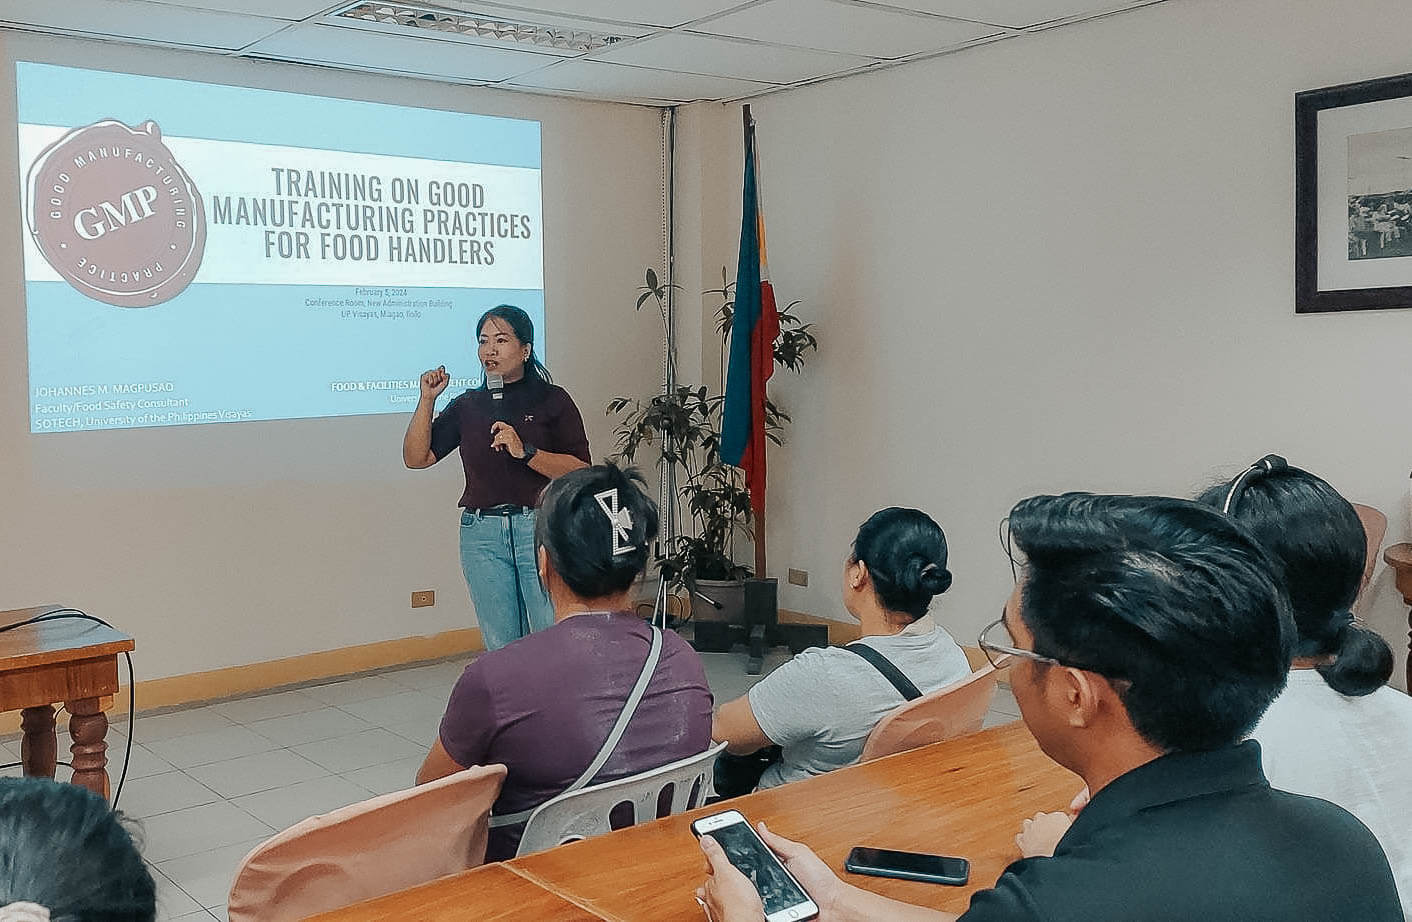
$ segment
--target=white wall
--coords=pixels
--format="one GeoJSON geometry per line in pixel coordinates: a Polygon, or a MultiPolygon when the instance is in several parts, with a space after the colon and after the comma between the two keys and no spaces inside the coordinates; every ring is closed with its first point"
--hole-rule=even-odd
{"type": "MultiPolygon", "coordinates": [[[[789,446],[771,455],[770,560],[775,576],[791,565],[812,571],[810,588],[781,590],[784,605],[841,617],[837,571],[858,522],[884,504],[916,505],[934,514],[947,531],[956,580],[940,611],[964,643],[999,612],[1011,576],[996,539],[997,524],[1021,496],[1074,489],[1189,494],[1273,450],[1326,477],[1352,499],[1381,507],[1391,518],[1390,542],[1407,538],[1412,431],[1405,423],[1412,386],[1412,312],[1295,316],[1293,306],[1293,94],[1299,90],[1411,71],[1412,5],[1266,0],[1173,0],[1140,11],[900,68],[755,100],[772,273],[780,298],[805,298],[805,315],[818,322],[824,347],[804,380],[779,377],[776,394],[796,419],[789,446]]],[[[731,252],[738,232],[739,153],[731,153],[730,184],[711,190],[705,210],[732,215],[702,235],[710,253],[731,252]]],[[[1380,564],[1367,616],[1405,659],[1408,614],[1380,564]]],[[[736,107],[698,106],[689,113],[706,139],[740,132],[736,107]]],[[[708,161],[734,149],[716,145],[697,154],[708,161]]]]}
{"type": "MultiPolygon", "coordinates": [[[[0,212],[13,218],[0,223],[0,566],[0,610],[57,600],[83,608],[136,635],[138,679],[149,679],[473,625],[458,561],[456,509],[462,478],[455,457],[429,472],[404,471],[399,450],[406,417],[392,416],[36,436],[28,435],[25,333],[15,135],[0,131],[0,212]],[[423,587],[438,590],[436,607],[411,611],[408,594],[423,587]]],[[[608,452],[611,430],[602,408],[613,393],[651,393],[660,379],[660,326],[631,309],[641,267],[660,260],[660,119],[657,111],[165,51],[9,35],[0,40],[0,124],[14,124],[13,62],[16,58],[538,120],[542,120],[546,299],[551,339],[547,363],[583,411],[595,457],[608,452]]]]}

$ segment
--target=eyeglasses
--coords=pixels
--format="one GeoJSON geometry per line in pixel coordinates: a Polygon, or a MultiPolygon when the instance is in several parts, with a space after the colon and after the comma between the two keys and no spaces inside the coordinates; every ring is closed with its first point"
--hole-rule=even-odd
{"type": "Polygon", "coordinates": [[[1025,658],[1052,665],[1064,665],[1059,660],[1014,646],[1014,639],[1005,623],[1003,615],[983,628],[978,638],[978,645],[994,668],[1000,669],[1009,664],[1009,660],[1015,657],[1025,658]],[[1000,642],[1003,639],[1009,643],[1000,642]]]}
{"type": "Polygon", "coordinates": [[[1045,664],[1081,670],[1101,675],[1113,683],[1121,683],[1125,686],[1130,685],[1130,680],[1105,669],[1065,661],[1014,646],[1015,641],[1006,624],[1002,613],[1002,618],[992,622],[983,629],[978,638],[978,645],[994,668],[999,669],[1009,665],[1009,660],[1018,657],[1045,664]]]}

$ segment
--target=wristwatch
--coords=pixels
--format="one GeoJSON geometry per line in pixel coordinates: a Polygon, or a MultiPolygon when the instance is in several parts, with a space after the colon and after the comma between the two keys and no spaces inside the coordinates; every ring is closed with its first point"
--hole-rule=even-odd
{"type": "Polygon", "coordinates": [[[522,441],[522,449],[524,453],[520,460],[526,464],[537,454],[538,449],[528,442],[522,441]]]}

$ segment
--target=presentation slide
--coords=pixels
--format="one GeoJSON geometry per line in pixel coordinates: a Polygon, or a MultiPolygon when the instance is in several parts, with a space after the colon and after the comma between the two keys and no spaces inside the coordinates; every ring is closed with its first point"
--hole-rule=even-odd
{"type": "Polygon", "coordinates": [[[18,147],[22,196],[31,432],[41,433],[410,412],[418,399],[420,371],[444,364],[453,377],[443,401],[480,381],[473,323],[488,307],[507,302],[525,309],[534,320],[541,355],[545,343],[539,122],[534,122],[21,62],[17,64],[18,147]]]}

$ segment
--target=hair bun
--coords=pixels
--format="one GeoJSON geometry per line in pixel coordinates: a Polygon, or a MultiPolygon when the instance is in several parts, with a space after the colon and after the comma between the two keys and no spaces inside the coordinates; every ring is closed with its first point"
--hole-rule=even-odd
{"type": "Polygon", "coordinates": [[[935,563],[928,563],[921,570],[919,576],[919,584],[921,588],[933,595],[944,593],[950,586],[952,582],[952,575],[946,568],[935,563]]]}

